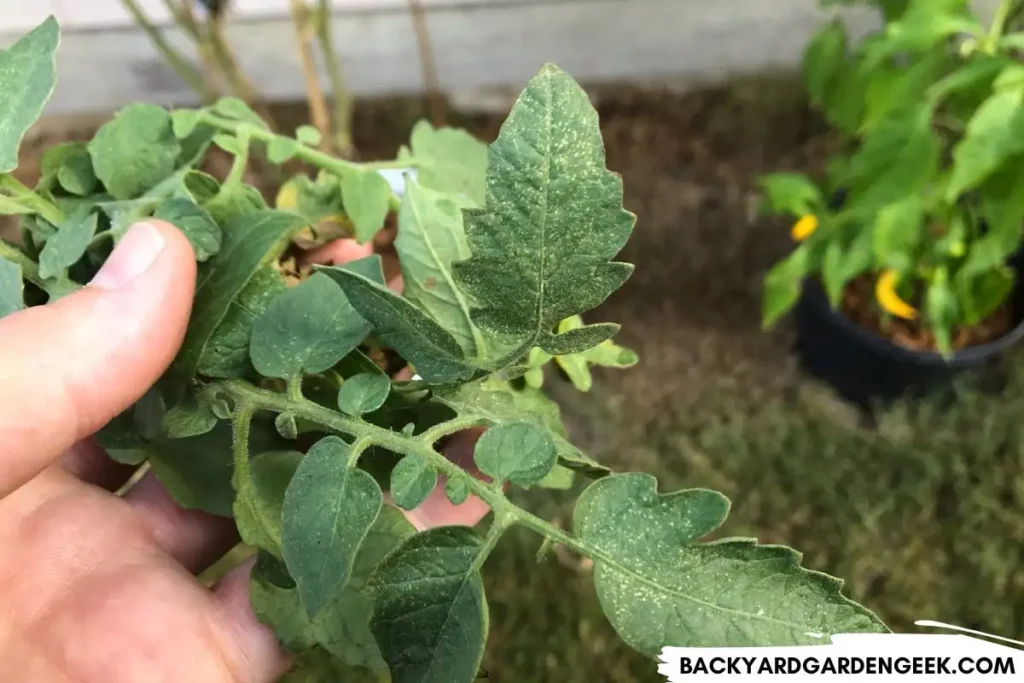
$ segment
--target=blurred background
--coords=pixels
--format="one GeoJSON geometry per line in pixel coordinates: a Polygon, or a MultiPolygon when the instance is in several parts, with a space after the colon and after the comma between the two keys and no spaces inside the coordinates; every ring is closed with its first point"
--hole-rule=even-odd
{"type": "MultiPolygon", "coordinates": [[[[132,100],[191,105],[213,90],[252,96],[284,131],[316,117],[309,90],[310,69],[332,99],[343,82],[345,101],[331,110],[351,113],[351,146],[361,158],[391,158],[418,118],[464,127],[490,142],[520,87],[544,62],[553,61],[587,85],[600,114],[611,168],[624,176],[627,208],[639,215],[636,231],[622,258],[638,265],[634,277],[592,318],[623,323],[618,342],[637,350],[642,361],[631,370],[600,372],[590,393],[580,393],[564,382],[550,382],[576,443],[607,464],[656,473],[665,489],[706,486],[725,492],[734,502],[726,533],[799,548],[808,566],[846,579],[848,595],[876,611],[895,630],[911,630],[916,619],[933,619],[1018,639],[1024,636],[1024,357],[1011,355],[1009,382],[997,391],[965,391],[952,406],[928,401],[895,405],[869,419],[797,370],[789,322],[768,333],[761,330],[761,287],[765,271],[791,248],[788,224],[760,216],[756,180],[766,171],[821,171],[836,141],[808,104],[796,70],[807,39],[827,16],[812,0],[338,0],[325,19],[310,2],[306,24],[296,22],[290,0],[185,1],[191,15],[172,15],[178,0],[0,0],[0,46],[55,13],[65,32],[59,58],[59,84],[44,121],[25,143],[20,174],[34,182],[39,152],[59,140],[87,139],[109,113],[132,100]],[[204,78],[206,63],[222,76],[220,85],[204,78]],[[326,25],[332,51],[317,51],[326,25]]],[[[513,533],[485,567],[492,631],[484,666],[496,681],[658,681],[650,665],[619,642],[599,611],[586,564],[565,555],[537,565],[534,536],[513,533]]],[[[569,494],[539,490],[519,495],[541,514],[568,523],[569,494]]],[[[877,21],[870,12],[849,11],[853,30],[870,31],[877,21]]],[[[273,196],[278,180],[269,176],[249,179],[273,196]]]]}

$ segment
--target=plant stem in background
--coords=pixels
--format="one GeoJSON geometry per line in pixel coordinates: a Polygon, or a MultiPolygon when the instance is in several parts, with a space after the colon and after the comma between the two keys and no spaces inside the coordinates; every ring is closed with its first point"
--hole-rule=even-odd
{"type": "Polygon", "coordinates": [[[334,44],[330,0],[320,0],[315,21],[317,37],[324,61],[332,93],[333,134],[336,151],[343,156],[351,158],[357,154],[353,144],[351,127],[352,119],[352,101],[347,90],[340,62],[334,44]]]}
{"type": "Polygon", "coordinates": [[[311,25],[310,13],[305,0],[290,0],[291,15],[298,44],[298,48],[306,89],[310,121],[322,134],[322,148],[329,152],[333,151],[333,140],[330,115],[325,94],[320,85],[310,45],[313,33],[311,25]]]}
{"type": "Polygon", "coordinates": [[[209,89],[202,73],[197,69],[167,41],[162,32],[153,24],[134,0],[121,0],[122,4],[137,24],[147,35],[168,64],[182,80],[191,89],[205,102],[213,101],[216,94],[209,89]]]}
{"type": "Polygon", "coordinates": [[[202,65],[202,76],[207,88],[215,98],[220,93],[225,91],[227,87],[218,73],[216,67],[213,47],[203,31],[192,10],[191,0],[162,0],[176,23],[191,38],[197,49],[202,65]]]}
{"type": "Polygon", "coordinates": [[[999,40],[1002,36],[1008,20],[1016,2],[1015,0],[1001,0],[995,12],[993,20],[986,41],[988,51],[993,52],[997,45],[999,40]]]}
{"type": "Polygon", "coordinates": [[[208,37],[213,48],[214,54],[221,70],[229,84],[234,94],[248,103],[256,110],[272,129],[276,130],[276,126],[258,91],[241,69],[225,34],[225,19],[223,14],[211,15],[207,20],[208,37]]]}
{"type": "Polygon", "coordinates": [[[410,12],[419,50],[425,88],[432,121],[435,127],[441,127],[445,125],[445,103],[441,93],[440,83],[436,67],[434,52],[431,41],[424,8],[420,0],[408,0],[410,12]]]}

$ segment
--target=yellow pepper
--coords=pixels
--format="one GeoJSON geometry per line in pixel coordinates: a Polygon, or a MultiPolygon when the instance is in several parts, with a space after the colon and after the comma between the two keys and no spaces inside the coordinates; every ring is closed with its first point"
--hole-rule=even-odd
{"type": "Polygon", "coordinates": [[[898,283],[898,273],[894,270],[890,269],[883,272],[877,282],[875,291],[877,300],[885,311],[897,317],[913,321],[917,316],[917,310],[902,299],[896,292],[896,287],[898,283]]]}
{"type": "Polygon", "coordinates": [[[800,242],[806,239],[817,229],[819,222],[815,215],[808,214],[801,217],[793,226],[791,230],[791,236],[795,241],[800,242]]]}

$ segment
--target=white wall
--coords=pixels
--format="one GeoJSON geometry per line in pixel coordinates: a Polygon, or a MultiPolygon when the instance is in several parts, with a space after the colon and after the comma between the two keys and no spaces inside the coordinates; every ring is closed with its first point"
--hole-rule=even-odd
{"type": "MultiPolygon", "coordinates": [[[[829,14],[819,9],[817,0],[425,0],[442,88],[454,93],[493,88],[517,89],[546,62],[553,61],[582,81],[670,80],[677,84],[705,83],[760,70],[796,67],[808,37],[829,14]]],[[[13,41],[18,33],[54,12],[66,28],[58,57],[58,86],[47,112],[53,114],[105,112],[139,99],[163,104],[189,104],[195,99],[160,59],[144,34],[134,28],[117,0],[0,0],[0,47],[13,41]]],[[[334,0],[333,24],[342,64],[351,91],[360,96],[422,92],[423,86],[416,39],[405,0],[334,0]]],[[[301,99],[304,90],[291,27],[285,15],[288,0],[233,0],[238,15],[229,24],[229,36],[247,73],[271,99],[301,99]]],[[[846,13],[856,33],[870,30],[878,24],[873,12],[859,10],[846,13]]],[[[189,42],[174,29],[166,31],[169,40],[187,52],[189,42]]],[[[984,14],[990,14],[997,0],[976,0],[984,14]]],[[[151,8],[161,8],[163,0],[138,0],[151,8]]]]}

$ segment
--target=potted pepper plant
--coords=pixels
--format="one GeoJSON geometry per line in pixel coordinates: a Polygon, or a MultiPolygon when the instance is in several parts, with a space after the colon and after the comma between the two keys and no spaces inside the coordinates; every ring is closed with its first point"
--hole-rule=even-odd
{"type": "Polygon", "coordinates": [[[1024,335],[1024,292],[1020,284],[1020,251],[1024,206],[1024,36],[1011,30],[1024,2],[1003,0],[987,25],[973,13],[967,0],[872,0],[885,16],[882,29],[851,44],[840,20],[822,27],[805,50],[803,76],[810,99],[842,137],[842,152],[830,160],[825,178],[817,181],[798,173],[775,173],[761,180],[770,212],[793,217],[792,236],[797,246],[766,273],[762,323],[768,328],[794,308],[798,333],[797,350],[806,368],[834,386],[843,396],[863,404],[947,382],[959,371],[997,359],[1024,335]]]}

